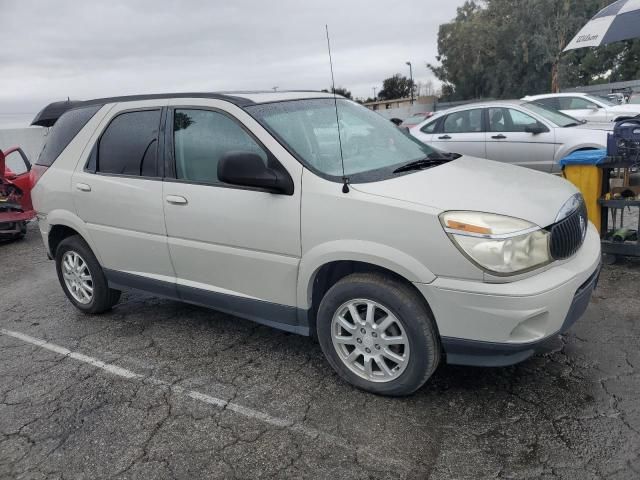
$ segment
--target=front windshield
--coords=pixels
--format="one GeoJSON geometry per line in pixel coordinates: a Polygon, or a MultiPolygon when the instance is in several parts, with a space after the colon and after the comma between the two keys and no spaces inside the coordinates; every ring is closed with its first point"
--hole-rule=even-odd
{"type": "MultiPolygon", "coordinates": [[[[340,122],[340,133],[344,163],[344,173],[352,181],[371,181],[390,175],[394,169],[413,161],[420,160],[435,152],[435,150],[404,133],[390,122],[378,114],[356,103],[343,99],[337,99],[337,105],[340,122]]],[[[333,98],[298,100],[261,104],[245,108],[275,136],[291,149],[302,162],[312,170],[326,176],[341,178],[343,174],[336,118],[336,109],[333,98]]]]}
{"type": "Polygon", "coordinates": [[[608,99],[603,97],[587,95],[584,97],[594,102],[608,106],[615,106],[619,104],[615,103],[608,99]]]}
{"type": "Polygon", "coordinates": [[[526,108],[535,113],[543,117],[554,124],[559,127],[565,127],[578,125],[582,122],[574,118],[559,111],[546,107],[534,102],[525,103],[526,108]]]}

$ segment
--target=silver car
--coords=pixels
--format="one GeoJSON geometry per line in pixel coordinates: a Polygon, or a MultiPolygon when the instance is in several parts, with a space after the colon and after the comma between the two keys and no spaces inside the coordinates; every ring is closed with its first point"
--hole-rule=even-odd
{"type": "Polygon", "coordinates": [[[610,124],[584,123],[563,113],[535,104],[517,100],[471,104],[444,111],[409,130],[411,134],[423,142],[445,151],[509,163],[551,173],[560,172],[559,161],[573,151],[606,148],[607,130],[611,128],[610,124]]]}
{"type": "MultiPolygon", "coordinates": [[[[376,113],[346,99],[320,92],[184,93],[105,98],[47,106],[33,123],[55,122],[32,173],[35,184],[32,193],[45,248],[55,264],[62,291],[80,312],[101,314],[117,304],[122,290],[132,288],[163,297],[208,307],[290,332],[315,337],[336,373],[361,389],[385,395],[407,395],[425,383],[441,362],[460,365],[505,366],[523,361],[545,342],[568,329],[584,312],[598,277],[601,253],[599,233],[589,222],[582,197],[574,186],[561,178],[472,157],[452,158],[410,137],[376,113]]],[[[121,321],[126,309],[108,320],[121,321]]]]}

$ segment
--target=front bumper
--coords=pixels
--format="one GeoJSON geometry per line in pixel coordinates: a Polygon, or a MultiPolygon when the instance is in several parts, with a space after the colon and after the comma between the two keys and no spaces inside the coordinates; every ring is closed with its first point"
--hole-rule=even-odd
{"type": "Polygon", "coordinates": [[[583,315],[587,308],[593,291],[597,285],[600,273],[599,267],[588,280],[577,291],[560,329],[553,334],[540,340],[526,343],[497,343],[442,337],[442,345],[446,355],[447,363],[457,365],[467,365],[489,367],[501,367],[515,364],[525,360],[540,350],[543,350],[546,343],[557,335],[565,332],[583,315]]]}
{"type": "Polygon", "coordinates": [[[515,364],[531,356],[550,339],[565,331],[583,315],[587,308],[592,292],[598,281],[600,270],[600,240],[596,230],[590,225],[585,242],[578,253],[569,260],[531,277],[505,284],[491,284],[450,279],[438,279],[431,284],[416,284],[429,303],[434,314],[448,363],[453,364],[481,366],[503,366],[515,364]]]}

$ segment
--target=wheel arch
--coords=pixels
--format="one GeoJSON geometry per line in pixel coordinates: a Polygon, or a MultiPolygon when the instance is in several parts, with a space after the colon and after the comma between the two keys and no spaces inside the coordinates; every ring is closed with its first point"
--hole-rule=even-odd
{"type": "Polygon", "coordinates": [[[342,278],[352,273],[375,273],[392,278],[406,285],[415,292],[423,300],[426,307],[430,309],[426,300],[415,286],[413,282],[429,283],[435,279],[435,275],[416,259],[390,248],[380,248],[390,255],[380,256],[362,253],[374,251],[367,250],[365,245],[358,245],[362,248],[353,249],[339,253],[329,247],[325,247],[330,254],[316,256],[313,263],[304,257],[300,267],[298,282],[298,302],[300,307],[308,312],[308,318],[310,331],[314,336],[316,315],[320,302],[330,287],[342,278]]]}
{"type": "Polygon", "coordinates": [[[94,245],[89,234],[85,223],[75,215],[67,211],[61,210],[53,210],[47,214],[46,221],[48,225],[47,240],[47,245],[50,255],[54,257],[57,248],[61,241],[73,235],[78,235],[87,243],[98,260],[102,264],[99,254],[94,245]]]}

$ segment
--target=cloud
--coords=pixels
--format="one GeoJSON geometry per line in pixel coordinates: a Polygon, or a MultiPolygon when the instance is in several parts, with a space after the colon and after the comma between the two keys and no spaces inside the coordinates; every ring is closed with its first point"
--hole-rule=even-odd
{"type": "Polygon", "coordinates": [[[152,0],[71,1],[41,2],[30,0],[0,0],[0,11],[5,21],[0,32],[0,124],[4,115],[36,113],[45,103],[66,98],[83,99],[114,95],[176,91],[203,91],[255,89],[322,89],[330,86],[324,24],[330,25],[336,84],[348,88],[357,96],[365,97],[372,94],[372,87],[380,88],[383,79],[398,72],[408,74],[406,61],[413,62],[415,79],[425,81],[432,77],[425,63],[435,61],[438,25],[452,19],[463,0],[410,0],[401,2],[326,0],[315,2],[298,0],[170,1],[152,0]]]}

